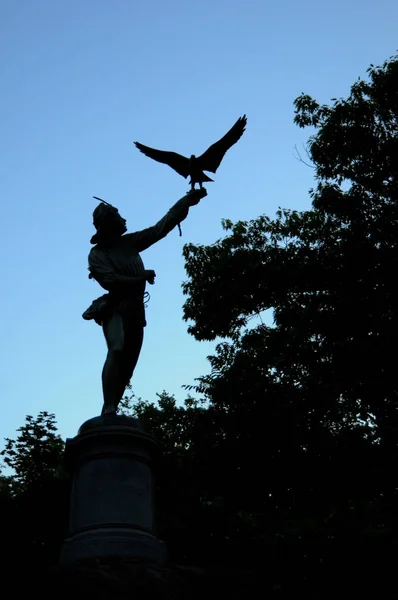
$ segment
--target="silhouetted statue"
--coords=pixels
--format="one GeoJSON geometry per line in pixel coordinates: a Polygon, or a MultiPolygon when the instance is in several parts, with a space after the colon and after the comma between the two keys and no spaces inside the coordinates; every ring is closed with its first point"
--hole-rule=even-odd
{"type": "Polygon", "coordinates": [[[89,252],[89,277],[95,279],[108,293],[95,300],[83,314],[83,319],[92,320],[102,326],[108,349],[107,355],[102,374],[104,404],[101,414],[115,414],[126,387],[132,376],[139,357],[143,340],[143,330],[146,324],[145,315],[144,298],[146,283],[155,284],[155,270],[145,270],[140,253],[163,238],[188,215],[189,208],[197,204],[207,193],[204,188],[199,190],[192,190],[177,202],[157,224],[141,231],[127,234],[126,222],[115,207],[103,202],[96,207],[93,213],[93,222],[97,232],[91,239],[91,243],[96,245],[89,252]]]}
{"type": "Polygon", "coordinates": [[[203,171],[209,171],[215,173],[228,149],[238,141],[245,130],[247,122],[246,115],[240,117],[230,130],[222,138],[212,145],[199,157],[192,155],[188,158],[177,153],[153,149],[138,142],[134,142],[137,148],[147,156],[157,161],[168,165],[185,178],[190,177],[191,189],[194,189],[195,183],[199,183],[200,188],[202,188],[202,182],[213,182],[203,171]]]}

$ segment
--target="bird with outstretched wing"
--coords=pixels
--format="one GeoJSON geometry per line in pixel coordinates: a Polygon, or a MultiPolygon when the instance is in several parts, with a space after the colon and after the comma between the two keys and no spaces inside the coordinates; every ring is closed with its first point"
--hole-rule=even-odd
{"type": "Polygon", "coordinates": [[[216,172],[227,150],[238,141],[244,132],[247,122],[246,114],[242,116],[222,138],[212,145],[199,157],[192,155],[188,158],[177,153],[153,149],[138,142],[134,142],[135,146],[143,153],[147,156],[157,161],[168,165],[185,178],[190,177],[190,181],[191,189],[194,189],[197,182],[201,189],[203,182],[213,181],[203,171],[208,171],[214,173],[216,172]]]}

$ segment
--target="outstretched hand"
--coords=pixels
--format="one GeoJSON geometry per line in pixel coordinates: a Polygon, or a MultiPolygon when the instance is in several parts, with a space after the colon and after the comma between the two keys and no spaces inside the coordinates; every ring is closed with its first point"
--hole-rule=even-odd
{"type": "Polygon", "coordinates": [[[148,283],[152,285],[156,282],[155,281],[156,274],[154,270],[145,270],[145,278],[148,283]]]}
{"type": "Polygon", "coordinates": [[[202,187],[203,188],[190,190],[186,195],[188,199],[188,205],[191,206],[198,204],[201,199],[207,195],[207,191],[206,189],[202,187]]]}

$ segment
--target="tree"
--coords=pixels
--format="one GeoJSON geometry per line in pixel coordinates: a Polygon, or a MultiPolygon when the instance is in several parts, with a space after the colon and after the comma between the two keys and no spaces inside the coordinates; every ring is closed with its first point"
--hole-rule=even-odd
{"type": "Polygon", "coordinates": [[[235,498],[234,510],[255,511],[257,524],[263,519],[263,532],[274,530],[276,535],[304,535],[303,521],[311,519],[312,526],[304,534],[328,537],[353,529],[357,537],[376,530],[387,531],[386,503],[392,507],[398,482],[392,474],[397,455],[398,412],[395,353],[390,351],[398,332],[397,290],[393,276],[398,260],[397,188],[398,60],[395,56],[380,67],[370,67],[368,80],[355,82],[347,99],[333,100],[332,106],[321,106],[304,93],[295,101],[297,125],[315,128],[307,147],[315,168],[316,188],[311,190],[312,210],[301,212],[280,209],[273,220],[264,215],[250,222],[223,222],[226,237],[209,246],[187,244],[184,249],[188,279],[182,288],[188,297],[184,306],[184,318],[190,321],[189,331],[197,340],[222,338],[211,361],[212,375],[199,378],[198,389],[205,392],[210,404],[225,412],[226,443],[230,445],[229,455],[235,466],[234,482],[241,492],[235,498]],[[273,325],[252,324],[251,318],[272,311],[273,325]],[[266,482],[258,483],[258,459],[266,461],[266,482]],[[379,510],[383,496],[384,512],[379,510]]]}
{"type": "Polygon", "coordinates": [[[36,417],[27,415],[25,425],[19,428],[16,439],[7,438],[5,447],[0,453],[6,465],[12,469],[12,475],[0,479],[0,501],[7,503],[7,518],[2,537],[5,555],[12,560],[17,556],[29,556],[32,564],[56,562],[66,530],[69,495],[69,480],[62,466],[64,443],[58,433],[54,415],[44,411],[36,417]]]}
{"type": "Polygon", "coordinates": [[[35,418],[30,415],[26,415],[26,424],[17,430],[20,435],[15,439],[6,438],[5,448],[0,452],[5,464],[13,470],[12,485],[14,493],[23,490],[41,481],[55,476],[60,468],[65,444],[58,433],[54,414],[43,411],[35,418]]]}

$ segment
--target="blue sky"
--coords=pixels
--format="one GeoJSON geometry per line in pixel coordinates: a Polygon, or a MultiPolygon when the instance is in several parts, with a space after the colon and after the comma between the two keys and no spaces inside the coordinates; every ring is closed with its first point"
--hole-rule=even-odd
{"type": "Polygon", "coordinates": [[[144,345],[133,382],[136,395],[152,401],[163,388],[181,400],[186,396],[180,386],[209,371],[207,359],[215,344],[197,342],[187,334],[187,325],[182,319],[184,267],[181,247],[187,242],[210,244],[222,235],[221,218],[250,219],[264,213],[272,216],[279,206],[301,210],[309,207],[308,189],[312,186],[312,171],[294,158],[294,145],[301,147],[309,134],[293,125],[293,99],[304,91],[322,102],[347,94],[353,81],[364,74],[370,63],[379,64],[397,51],[398,6],[394,0],[317,2],[313,0],[268,2],[264,0],[203,0],[199,2],[172,0],[0,0],[0,111],[1,285],[0,306],[1,349],[0,372],[1,406],[0,437],[12,436],[28,415],[47,410],[56,414],[61,435],[71,437],[83,421],[99,413],[102,402],[100,375],[106,351],[101,328],[81,318],[81,313],[103,291],[87,277],[87,257],[93,232],[92,211],[96,205],[93,194],[116,204],[132,231],[154,224],[188,188],[187,182],[167,167],[149,160],[132,146],[133,140],[186,154],[200,153],[227,131],[242,113],[248,116],[247,130],[240,142],[229,151],[208,190],[208,197],[191,210],[180,239],[177,230],[142,255],[147,268],[156,270],[157,282],[151,286],[144,345]]]}

